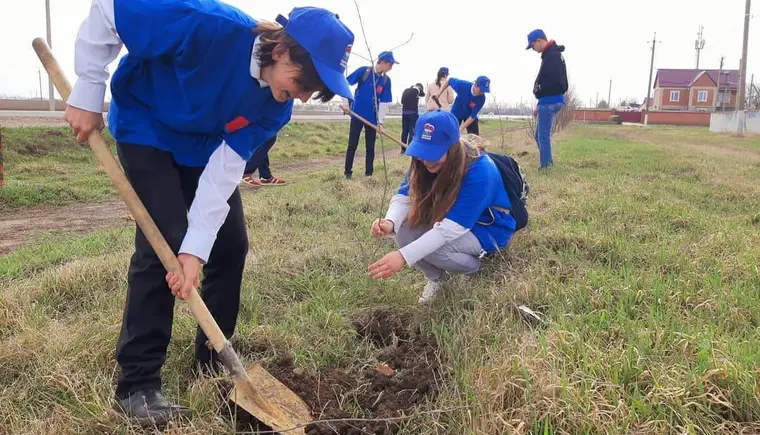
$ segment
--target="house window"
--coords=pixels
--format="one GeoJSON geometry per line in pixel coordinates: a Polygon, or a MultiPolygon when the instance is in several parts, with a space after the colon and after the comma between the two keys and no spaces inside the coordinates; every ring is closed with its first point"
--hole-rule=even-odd
{"type": "Polygon", "coordinates": [[[728,103],[730,102],[731,94],[730,92],[722,92],[720,93],[719,94],[719,103],[728,103]]]}
{"type": "Polygon", "coordinates": [[[708,91],[704,90],[700,90],[699,92],[698,90],[697,101],[700,102],[707,102],[708,95],[708,91]]]}
{"type": "Polygon", "coordinates": [[[676,90],[670,92],[670,102],[678,102],[680,99],[680,91],[676,90]]]}

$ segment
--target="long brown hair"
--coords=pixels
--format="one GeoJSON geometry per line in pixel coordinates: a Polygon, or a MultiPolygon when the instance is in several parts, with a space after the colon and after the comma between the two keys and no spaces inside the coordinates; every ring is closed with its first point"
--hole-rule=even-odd
{"type": "Polygon", "coordinates": [[[295,81],[305,90],[317,92],[313,99],[328,103],[336,94],[329,90],[319,76],[308,52],[290,36],[286,32],[279,24],[263,20],[258,22],[253,30],[258,34],[261,42],[257,53],[259,67],[264,68],[274,64],[273,54],[276,47],[280,45],[288,50],[291,61],[301,68],[301,73],[295,81]]]}
{"type": "Polygon", "coordinates": [[[447,77],[449,74],[448,72],[444,72],[443,69],[439,69],[438,74],[437,72],[437,77],[435,82],[437,86],[441,86],[441,80],[447,77]]]}
{"type": "Polygon", "coordinates": [[[480,154],[479,150],[468,143],[461,140],[449,148],[446,161],[438,173],[434,174],[429,172],[421,160],[413,158],[410,169],[409,178],[409,195],[411,206],[408,218],[411,227],[422,226],[428,227],[443,220],[456,201],[464,177],[470,165],[480,154]]]}

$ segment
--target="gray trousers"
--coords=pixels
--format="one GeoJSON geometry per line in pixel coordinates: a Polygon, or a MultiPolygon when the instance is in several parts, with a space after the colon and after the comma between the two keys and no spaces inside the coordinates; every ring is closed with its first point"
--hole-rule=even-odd
{"type": "MultiPolygon", "coordinates": [[[[444,277],[444,272],[467,274],[472,274],[480,270],[482,263],[480,256],[482,249],[480,243],[474,234],[469,231],[457,239],[447,243],[437,250],[417,262],[414,267],[422,271],[426,279],[436,281],[444,277]]],[[[397,231],[396,240],[399,246],[403,247],[415,241],[430,229],[423,227],[410,228],[406,222],[397,231]]]]}

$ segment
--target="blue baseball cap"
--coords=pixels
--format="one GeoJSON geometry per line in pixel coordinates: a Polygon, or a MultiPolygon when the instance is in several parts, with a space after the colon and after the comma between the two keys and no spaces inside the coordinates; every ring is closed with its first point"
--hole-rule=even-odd
{"type": "Polygon", "coordinates": [[[296,7],[289,13],[289,18],[279,15],[276,21],[284,27],[285,32],[308,52],[320,78],[329,90],[343,97],[353,100],[353,95],[345,77],[345,72],[354,40],[354,36],[350,29],[340,21],[338,15],[322,8],[312,7],[296,7]]]}
{"type": "Polygon", "coordinates": [[[526,49],[531,49],[536,40],[540,38],[547,39],[545,34],[543,30],[539,29],[535,29],[528,34],[528,45],[526,49]]]}
{"type": "Polygon", "coordinates": [[[449,69],[446,67],[442,67],[439,69],[439,73],[445,74],[449,74],[449,69]]]}
{"type": "Polygon", "coordinates": [[[490,80],[488,77],[484,76],[480,76],[476,79],[476,83],[479,87],[483,93],[489,93],[490,91],[490,80]]]}
{"type": "Polygon", "coordinates": [[[390,51],[382,51],[378,56],[378,61],[386,61],[391,63],[392,64],[397,64],[400,62],[397,62],[394,58],[393,53],[390,51]]]}
{"type": "Polygon", "coordinates": [[[450,147],[458,142],[460,138],[460,133],[458,121],[454,115],[447,111],[437,110],[427,112],[420,117],[415,126],[415,134],[405,153],[408,156],[431,162],[438,161],[446,154],[450,147]]]}

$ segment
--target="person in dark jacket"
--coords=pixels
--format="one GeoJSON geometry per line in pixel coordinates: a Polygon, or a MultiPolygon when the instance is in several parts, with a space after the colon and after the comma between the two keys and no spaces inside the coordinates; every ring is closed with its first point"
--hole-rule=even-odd
{"type": "Polygon", "coordinates": [[[568,85],[565,60],[562,54],[565,50],[564,46],[556,44],[555,40],[548,40],[544,32],[539,28],[529,33],[527,49],[532,49],[537,52],[541,53],[542,60],[539,72],[534,84],[533,92],[538,101],[534,114],[536,121],[535,137],[539,149],[540,161],[540,168],[546,168],[553,165],[551,138],[552,128],[556,114],[565,106],[565,94],[568,89],[568,85]]]}
{"type": "MultiPolygon", "coordinates": [[[[421,82],[403,90],[401,99],[402,107],[402,132],[401,139],[402,143],[407,144],[411,141],[414,136],[414,128],[419,116],[419,98],[425,96],[421,82]]],[[[402,153],[406,152],[406,147],[402,146],[402,153]]]]}

